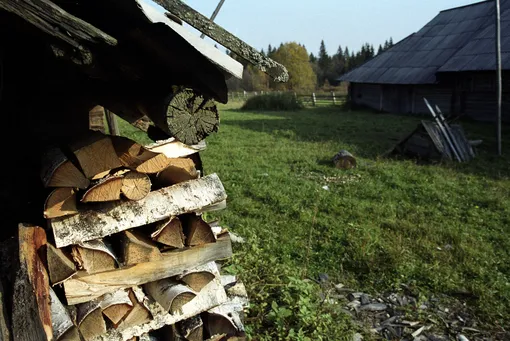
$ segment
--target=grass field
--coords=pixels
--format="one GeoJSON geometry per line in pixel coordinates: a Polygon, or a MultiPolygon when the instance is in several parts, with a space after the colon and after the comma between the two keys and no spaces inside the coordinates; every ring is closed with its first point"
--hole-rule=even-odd
{"type": "MultiPolygon", "coordinates": [[[[231,106],[222,109],[220,132],[208,138],[208,148],[202,155],[206,172],[219,174],[229,195],[229,209],[214,215],[234,232],[246,238],[247,243],[235,245],[235,258],[226,269],[240,274],[248,288],[252,303],[248,319],[248,331],[259,340],[346,340],[356,328],[336,307],[322,304],[316,296],[317,286],[305,278],[316,278],[319,273],[327,273],[331,281],[371,293],[400,289],[401,284],[410,285],[425,301],[431,294],[462,298],[482,321],[483,328],[496,329],[509,324],[510,318],[510,143],[504,143],[505,157],[494,157],[493,125],[465,122],[464,127],[471,139],[484,139],[476,160],[468,164],[449,163],[421,165],[411,160],[387,159],[379,157],[418,124],[419,118],[362,112],[343,112],[338,108],[320,108],[284,113],[272,112],[258,113],[239,112],[231,106]],[[346,149],[358,157],[358,169],[342,172],[332,167],[330,160],[340,149],[346,149]]],[[[509,136],[510,127],[505,127],[503,136],[509,136]]]]}

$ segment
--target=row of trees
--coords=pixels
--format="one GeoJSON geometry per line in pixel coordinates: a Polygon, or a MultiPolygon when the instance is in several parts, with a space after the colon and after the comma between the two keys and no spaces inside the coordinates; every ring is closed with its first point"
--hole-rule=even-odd
{"type": "Polygon", "coordinates": [[[261,52],[278,62],[286,66],[289,72],[290,78],[289,82],[284,84],[272,82],[268,76],[245,62],[232,53],[227,52],[232,57],[244,64],[245,68],[242,80],[230,79],[227,83],[231,91],[261,91],[276,90],[301,91],[309,91],[319,88],[337,84],[339,77],[364,63],[393,46],[393,41],[391,37],[383,45],[379,45],[376,53],[374,46],[368,43],[364,44],[360,50],[355,52],[346,47],[339,46],[336,53],[332,57],[328,54],[324,41],[321,41],[319,51],[317,56],[312,53],[308,53],[305,46],[294,42],[281,44],[277,49],[269,45],[266,51],[262,50],[261,52]]]}

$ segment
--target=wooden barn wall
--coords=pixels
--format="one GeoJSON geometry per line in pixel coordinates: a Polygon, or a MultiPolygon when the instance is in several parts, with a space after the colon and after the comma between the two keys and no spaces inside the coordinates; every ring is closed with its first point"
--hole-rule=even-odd
{"type": "MultiPolygon", "coordinates": [[[[494,74],[484,73],[467,73],[459,77],[460,88],[461,108],[460,112],[470,118],[479,121],[495,121],[497,108],[496,87],[496,78],[494,74]]],[[[503,74],[503,94],[502,117],[503,121],[510,122],[510,73],[503,74]]]]}
{"type": "Polygon", "coordinates": [[[438,105],[443,113],[448,114],[451,112],[453,95],[453,87],[446,87],[438,85],[419,85],[414,88],[415,93],[414,96],[414,113],[419,114],[431,114],[425,103],[423,98],[425,98],[434,106],[438,105]]]}
{"type": "Polygon", "coordinates": [[[351,83],[351,98],[353,102],[359,105],[366,106],[373,109],[378,110],[380,109],[380,102],[381,86],[377,84],[351,83]]]}

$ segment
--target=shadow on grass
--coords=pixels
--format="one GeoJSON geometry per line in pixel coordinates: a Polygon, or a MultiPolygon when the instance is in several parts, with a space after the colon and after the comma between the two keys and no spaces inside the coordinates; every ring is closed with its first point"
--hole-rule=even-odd
{"type": "MultiPolygon", "coordinates": [[[[247,112],[237,109],[229,109],[229,111],[241,114],[234,119],[224,120],[222,124],[235,126],[245,129],[269,134],[298,141],[313,142],[332,142],[350,150],[354,154],[364,158],[375,159],[383,156],[403,138],[411,133],[423,119],[430,120],[425,116],[414,116],[387,114],[363,111],[342,111],[341,107],[308,108],[295,112],[247,112]]],[[[461,173],[478,175],[496,179],[510,176],[510,142],[503,139],[503,157],[496,156],[495,125],[490,123],[466,121],[461,123],[469,139],[483,139],[483,143],[477,150],[477,157],[469,163],[441,162],[441,167],[452,169],[461,173]]],[[[503,128],[503,137],[510,136],[510,125],[506,124],[503,128]]],[[[393,157],[388,160],[401,161],[404,157],[393,157]]],[[[319,164],[329,164],[332,160],[320,160],[319,164]]],[[[417,164],[429,164],[421,160],[417,160],[417,164]]]]}

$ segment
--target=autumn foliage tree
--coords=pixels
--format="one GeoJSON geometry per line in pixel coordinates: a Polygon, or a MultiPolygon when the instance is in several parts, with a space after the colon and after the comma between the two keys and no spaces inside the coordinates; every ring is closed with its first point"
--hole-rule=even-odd
{"type": "Polygon", "coordinates": [[[299,91],[310,91],[316,88],[316,76],[309,61],[309,55],[305,47],[295,42],[289,42],[281,45],[271,56],[274,60],[284,65],[287,69],[289,73],[289,81],[286,83],[272,83],[272,87],[278,90],[299,91]]]}

